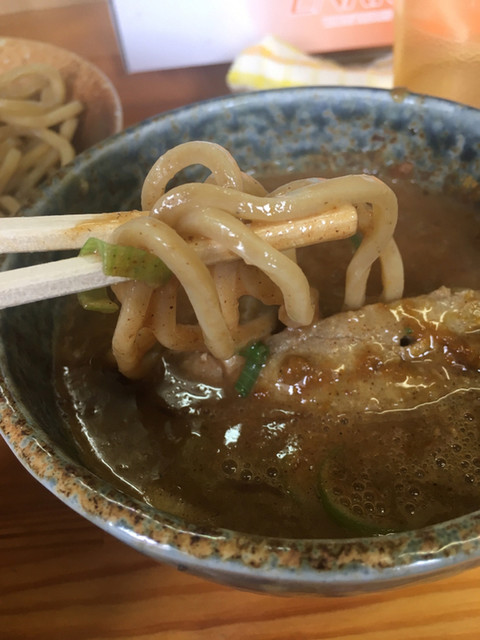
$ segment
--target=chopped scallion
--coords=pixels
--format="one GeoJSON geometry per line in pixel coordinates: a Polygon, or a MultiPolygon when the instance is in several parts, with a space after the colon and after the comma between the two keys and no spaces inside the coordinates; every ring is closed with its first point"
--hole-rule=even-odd
{"type": "Polygon", "coordinates": [[[78,301],[85,310],[108,314],[109,313],[115,313],[118,309],[118,305],[110,298],[106,287],[84,291],[77,294],[78,301]]]}
{"type": "MultiPolygon", "coordinates": [[[[317,490],[326,512],[335,522],[353,533],[365,536],[372,536],[383,535],[402,530],[402,523],[397,507],[393,488],[387,483],[379,483],[380,487],[371,481],[367,470],[360,465],[358,469],[352,469],[352,463],[341,449],[330,453],[321,465],[319,474],[317,490]],[[371,506],[363,502],[361,498],[357,501],[351,497],[356,492],[353,488],[360,477],[363,484],[367,485],[369,491],[372,496],[371,506]],[[388,505],[388,510],[377,510],[372,506],[381,503],[388,505]]],[[[354,454],[353,461],[358,461],[358,455],[354,454]]]]}
{"type": "MultiPolygon", "coordinates": [[[[171,272],[161,259],[145,250],[136,247],[111,244],[96,238],[89,238],[80,251],[79,255],[89,255],[93,253],[98,254],[101,258],[104,275],[124,277],[144,282],[150,286],[159,286],[167,282],[171,275],[171,272]]],[[[80,304],[87,310],[94,310],[106,313],[116,312],[118,305],[110,299],[105,288],[95,290],[83,292],[78,295],[80,304]]]]}
{"type": "Polygon", "coordinates": [[[350,240],[352,244],[354,249],[357,250],[359,247],[362,241],[362,236],[361,234],[357,232],[352,237],[351,235],[350,240]]]}
{"type": "Polygon", "coordinates": [[[263,342],[259,341],[249,345],[241,350],[238,354],[245,358],[245,362],[234,387],[241,397],[246,397],[252,390],[256,382],[260,372],[268,357],[269,353],[268,347],[263,342]]]}
{"type": "Polygon", "coordinates": [[[155,255],[141,248],[108,243],[96,238],[89,238],[80,251],[80,255],[97,254],[101,256],[103,272],[110,276],[119,276],[141,281],[151,286],[158,286],[165,283],[171,277],[171,272],[161,259],[155,255]]]}

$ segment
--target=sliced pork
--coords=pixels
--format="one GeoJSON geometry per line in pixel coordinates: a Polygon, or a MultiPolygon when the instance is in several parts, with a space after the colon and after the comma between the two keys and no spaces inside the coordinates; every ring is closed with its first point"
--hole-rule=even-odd
{"type": "Polygon", "coordinates": [[[297,410],[315,410],[342,413],[404,409],[435,401],[459,389],[480,388],[480,291],[466,290],[455,291],[442,287],[433,293],[388,304],[380,303],[369,305],[359,310],[340,313],[322,320],[308,328],[289,329],[269,338],[270,356],[255,387],[254,394],[297,410]]]}

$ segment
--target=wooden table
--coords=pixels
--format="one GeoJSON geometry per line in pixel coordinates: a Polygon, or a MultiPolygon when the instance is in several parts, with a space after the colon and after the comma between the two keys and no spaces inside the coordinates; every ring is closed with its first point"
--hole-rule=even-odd
{"type": "MultiPolygon", "coordinates": [[[[447,638],[462,640],[480,638],[480,568],[452,577],[383,593],[336,599],[311,597],[283,598],[250,594],[210,583],[156,563],[111,538],[66,507],[28,475],[0,438],[0,640],[74,640],[121,639],[218,640],[222,639],[291,640],[335,639],[340,640],[436,640],[447,638]]],[[[156,113],[198,100],[226,93],[225,76],[227,65],[129,75],[124,72],[106,2],[94,2],[78,6],[0,16],[0,34],[39,39],[69,48],[92,60],[108,74],[118,89],[124,106],[126,124],[130,125],[156,113]]]]}

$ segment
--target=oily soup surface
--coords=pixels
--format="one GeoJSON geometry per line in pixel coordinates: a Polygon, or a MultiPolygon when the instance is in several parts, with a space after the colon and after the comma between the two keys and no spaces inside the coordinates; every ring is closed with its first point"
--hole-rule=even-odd
{"type": "MultiPolygon", "coordinates": [[[[167,354],[146,380],[131,382],[118,373],[109,349],[115,318],[85,312],[72,300],[59,327],[56,364],[58,397],[86,465],[124,491],[168,512],[197,523],[268,535],[299,537],[341,537],[421,526],[480,509],[480,372],[478,390],[462,391],[431,405],[384,414],[338,415],[298,412],[289,407],[272,406],[257,397],[238,398],[233,390],[195,383],[187,359],[167,354]],[[364,527],[364,517],[370,515],[387,526],[364,527]]],[[[429,292],[441,286],[480,289],[480,211],[447,198],[426,196],[415,185],[395,186],[401,211],[396,237],[406,265],[406,297],[429,292]]],[[[352,242],[348,240],[302,250],[299,260],[320,293],[322,315],[329,315],[340,310],[343,294],[345,269],[352,254],[352,242]]]]}

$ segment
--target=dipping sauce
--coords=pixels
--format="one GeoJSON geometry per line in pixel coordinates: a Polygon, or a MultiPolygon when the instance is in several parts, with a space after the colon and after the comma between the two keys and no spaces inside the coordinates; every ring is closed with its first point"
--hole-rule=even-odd
{"type": "MultiPolygon", "coordinates": [[[[418,527],[445,520],[480,508],[480,369],[471,364],[468,377],[475,383],[431,402],[393,412],[332,413],[304,407],[300,398],[280,404],[259,393],[239,399],[229,380],[221,382],[215,363],[205,356],[162,352],[150,375],[139,381],[128,380],[119,374],[111,354],[111,339],[116,318],[85,312],[72,300],[58,326],[56,368],[58,401],[68,421],[81,456],[87,466],[125,492],[168,513],[208,527],[222,527],[269,536],[296,537],[350,537],[418,527]],[[373,526],[364,526],[370,515],[373,526]]],[[[415,184],[394,185],[399,201],[400,218],[395,236],[405,263],[406,278],[405,297],[428,293],[441,286],[480,290],[480,212],[474,207],[443,196],[426,195],[415,184]]],[[[353,252],[351,239],[300,250],[298,260],[320,293],[320,309],[323,317],[339,312],[343,299],[345,270],[353,252]]],[[[480,348],[478,330],[470,343],[472,349],[480,348]]]]}

